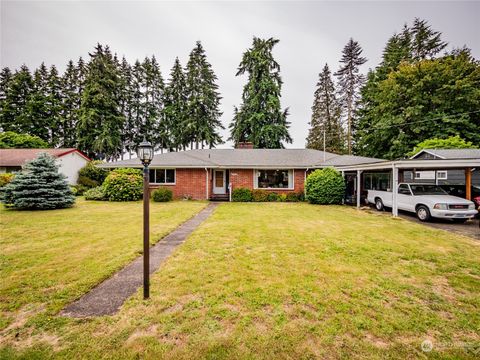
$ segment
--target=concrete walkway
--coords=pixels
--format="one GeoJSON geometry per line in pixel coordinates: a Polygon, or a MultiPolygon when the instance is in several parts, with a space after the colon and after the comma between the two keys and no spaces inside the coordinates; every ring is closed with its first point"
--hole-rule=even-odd
{"type": "MultiPolygon", "coordinates": [[[[60,315],[78,318],[107,315],[111,315],[117,312],[124,302],[128,298],[136,292],[139,287],[143,285],[143,256],[140,256],[124,268],[103,282],[79,299],[66,307],[60,313],[60,315]]],[[[181,225],[175,230],[169,234],[150,249],[150,273],[154,273],[173,251],[178,246],[183,243],[188,236],[205,220],[211,215],[218,204],[214,203],[210,203],[209,205],[192,218],[181,225]]]]}

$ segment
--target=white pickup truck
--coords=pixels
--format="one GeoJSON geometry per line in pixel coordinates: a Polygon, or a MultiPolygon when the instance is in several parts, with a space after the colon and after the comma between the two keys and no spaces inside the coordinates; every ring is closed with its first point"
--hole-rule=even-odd
{"type": "MultiPolygon", "coordinates": [[[[415,184],[400,183],[398,186],[397,201],[398,209],[416,213],[420,221],[428,221],[431,217],[447,219],[451,219],[456,222],[464,222],[468,219],[473,218],[477,213],[474,203],[465,199],[449,195],[441,188],[435,185],[415,183],[415,184]]],[[[381,211],[386,207],[392,207],[392,191],[368,190],[367,199],[369,203],[374,204],[377,210],[381,211]]]]}

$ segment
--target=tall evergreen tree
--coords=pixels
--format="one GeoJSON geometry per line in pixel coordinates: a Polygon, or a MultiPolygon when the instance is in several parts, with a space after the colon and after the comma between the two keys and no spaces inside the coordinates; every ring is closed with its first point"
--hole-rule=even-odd
{"type": "Polygon", "coordinates": [[[187,137],[195,142],[195,146],[198,150],[200,144],[203,149],[204,143],[211,148],[223,141],[217,129],[223,129],[220,119],[221,114],[219,107],[221,99],[216,82],[217,78],[212,69],[211,64],[207,61],[205,52],[199,40],[190,54],[186,69],[186,80],[188,96],[188,117],[184,129],[187,133],[187,137]]]}
{"type": "Polygon", "coordinates": [[[50,139],[49,132],[50,126],[49,99],[48,79],[49,75],[48,70],[44,63],[42,63],[39,68],[36,69],[33,74],[33,85],[27,100],[25,108],[25,113],[24,122],[26,126],[23,130],[23,132],[39,137],[50,144],[50,139]]]}
{"type": "Polygon", "coordinates": [[[428,58],[432,58],[436,55],[447,46],[447,43],[441,40],[441,33],[437,31],[432,30],[431,26],[427,24],[426,20],[420,20],[419,18],[415,18],[411,30],[412,39],[411,48],[412,58],[415,60],[420,60],[428,58]]]}
{"type": "Polygon", "coordinates": [[[280,75],[280,66],[275,60],[272,53],[273,47],[280,41],[272,38],[265,40],[254,37],[252,47],[245,52],[237,72],[237,76],[248,73],[248,81],[243,90],[242,103],[239,108],[234,108],[234,119],[230,125],[231,135],[230,139],[237,143],[246,141],[252,142],[255,148],[283,148],[283,142],[292,142],[288,130],[289,124],[287,120],[288,108],[282,111],[280,101],[282,81],[280,75]]]}
{"type": "Polygon", "coordinates": [[[307,148],[320,150],[324,150],[335,153],[342,153],[344,150],[344,137],[341,121],[341,104],[336,95],[335,85],[327,63],[324,67],[318,78],[317,88],[314,94],[314,102],[312,108],[312,115],[310,123],[311,127],[307,139],[307,148]]]}
{"type": "Polygon", "coordinates": [[[62,87],[61,80],[55,65],[52,65],[49,72],[47,80],[47,107],[48,117],[46,126],[48,126],[49,138],[49,143],[53,146],[57,146],[60,140],[61,136],[60,130],[62,121],[61,118],[63,102],[62,97],[62,87]]]}
{"type": "Polygon", "coordinates": [[[10,80],[6,84],[6,88],[3,90],[5,98],[2,103],[2,107],[0,115],[0,127],[4,131],[12,131],[20,133],[28,133],[31,129],[26,112],[26,105],[32,91],[33,85],[33,79],[29,69],[26,65],[22,65],[19,70],[15,71],[10,80]]]}
{"type": "Polygon", "coordinates": [[[361,56],[362,50],[358,42],[355,41],[351,38],[343,49],[340,69],[334,74],[337,76],[340,89],[341,98],[343,102],[343,105],[347,112],[346,117],[347,121],[347,146],[348,154],[352,154],[352,125],[359,90],[364,81],[364,76],[359,73],[359,67],[367,61],[367,58],[361,56]]]}
{"type": "Polygon", "coordinates": [[[3,128],[1,127],[4,110],[6,106],[7,94],[8,89],[10,85],[10,82],[12,78],[12,73],[10,69],[11,68],[5,67],[1,70],[0,75],[0,132],[3,128]]]}
{"type": "Polygon", "coordinates": [[[91,58],[87,68],[87,72],[80,110],[80,117],[78,127],[78,134],[79,148],[94,158],[102,155],[109,159],[116,159],[121,155],[122,149],[121,133],[124,126],[124,116],[120,111],[119,100],[120,84],[121,86],[120,76],[112,55],[108,47],[97,44],[94,54],[90,54],[91,58]]]}
{"type": "Polygon", "coordinates": [[[133,81],[132,68],[125,58],[123,56],[120,66],[120,80],[121,82],[119,98],[120,112],[125,117],[124,125],[121,136],[122,148],[122,159],[125,152],[130,156],[135,149],[134,143],[135,133],[135,123],[133,117],[133,111],[132,107],[133,97],[133,81]]]}
{"type": "Polygon", "coordinates": [[[71,59],[67,65],[65,72],[61,78],[62,92],[62,106],[61,123],[59,127],[60,137],[61,139],[59,145],[65,147],[76,147],[77,143],[76,136],[76,128],[78,120],[80,100],[79,70],[71,59]]]}
{"type": "Polygon", "coordinates": [[[185,124],[187,117],[188,95],[187,91],[185,75],[179,60],[178,56],[170,73],[170,78],[167,86],[165,92],[163,118],[161,125],[160,133],[162,134],[163,141],[168,141],[165,145],[171,149],[184,149],[191,141],[191,139],[186,137],[186,134],[183,130],[183,124],[185,124]]]}

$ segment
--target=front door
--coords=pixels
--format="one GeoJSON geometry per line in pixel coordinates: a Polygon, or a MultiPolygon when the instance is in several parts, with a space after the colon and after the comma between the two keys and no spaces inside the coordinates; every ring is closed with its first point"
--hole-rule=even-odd
{"type": "Polygon", "coordinates": [[[214,174],[213,181],[214,179],[213,193],[216,194],[226,194],[226,186],[225,182],[226,174],[225,170],[214,170],[214,174]]]}

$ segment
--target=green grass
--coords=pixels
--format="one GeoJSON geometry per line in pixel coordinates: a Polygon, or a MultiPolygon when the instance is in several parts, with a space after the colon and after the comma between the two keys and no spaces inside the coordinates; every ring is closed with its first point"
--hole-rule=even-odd
{"type": "MultiPolygon", "coordinates": [[[[403,220],[368,213],[345,207],[282,203],[254,204],[223,204],[169,259],[152,278],[151,299],[143,302],[140,291],[129,299],[116,316],[79,320],[19,312],[31,319],[4,334],[2,357],[112,358],[229,359],[392,358],[476,358],[474,351],[480,344],[480,244],[474,240],[403,220]],[[433,352],[423,353],[419,344],[426,339],[433,341],[433,352]]],[[[17,269],[12,269],[5,279],[9,285],[15,280],[17,269]]],[[[38,279],[45,279],[45,274],[38,274],[38,279]]]]}

